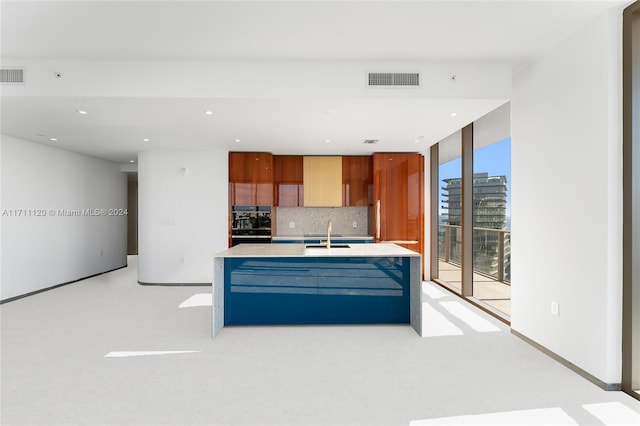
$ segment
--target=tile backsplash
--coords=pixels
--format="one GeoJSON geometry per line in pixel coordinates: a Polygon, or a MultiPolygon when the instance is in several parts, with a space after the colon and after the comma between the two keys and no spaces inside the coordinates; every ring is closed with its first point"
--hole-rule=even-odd
{"type": "Polygon", "coordinates": [[[361,236],[366,235],[370,235],[369,224],[371,219],[372,211],[372,207],[276,207],[276,234],[280,236],[310,234],[321,234],[326,233],[328,220],[332,220],[332,233],[344,235],[356,235],[361,236]],[[294,227],[289,227],[292,223],[294,227]],[[352,226],[356,224],[355,228],[352,226]]]}

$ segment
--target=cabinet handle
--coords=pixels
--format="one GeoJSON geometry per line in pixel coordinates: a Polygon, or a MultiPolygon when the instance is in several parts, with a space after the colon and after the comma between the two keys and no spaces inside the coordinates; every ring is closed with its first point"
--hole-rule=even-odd
{"type": "Polygon", "coordinates": [[[380,217],[381,207],[381,201],[377,199],[376,204],[376,239],[380,239],[380,231],[381,221],[380,217]]]}

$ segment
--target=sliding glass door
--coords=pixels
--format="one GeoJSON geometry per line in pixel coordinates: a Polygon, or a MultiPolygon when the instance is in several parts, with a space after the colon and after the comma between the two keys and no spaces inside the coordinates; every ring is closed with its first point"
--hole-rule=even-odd
{"type": "Polygon", "coordinates": [[[474,142],[473,161],[473,258],[473,297],[510,317],[511,311],[510,263],[511,219],[510,208],[511,190],[510,183],[511,179],[510,158],[511,139],[509,137],[483,146],[474,142]]]}
{"type": "Polygon", "coordinates": [[[440,283],[457,293],[461,294],[462,276],[462,246],[461,197],[462,165],[461,143],[459,135],[454,135],[438,145],[438,179],[437,196],[438,216],[437,220],[438,226],[437,232],[438,254],[436,277],[440,283]]]}
{"type": "Polygon", "coordinates": [[[431,279],[457,293],[507,321],[511,313],[511,250],[511,221],[510,202],[511,196],[510,123],[509,104],[505,104],[433,146],[431,150],[432,161],[431,180],[432,225],[431,234],[438,242],[432,241],[431,279]]]}

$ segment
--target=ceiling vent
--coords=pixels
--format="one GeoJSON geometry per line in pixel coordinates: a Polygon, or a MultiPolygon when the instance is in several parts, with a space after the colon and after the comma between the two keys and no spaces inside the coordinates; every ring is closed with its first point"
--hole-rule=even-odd
{"type": "Polygon", "coordinates": [[[0,69],[0,83],[24,83],[24,69],[0,69]]]}
{"type": "Polygon", "coordinates": [[[377,139],[367,139],[362,143],[367,144],[375,144],[379,142],[379,140],[377,139]]]}
{"type": "Polygon", "coordinates": [[[420,77],[419,73],[392,73],[372,72],[368,74],[368,87],[417,87],[420,85],[419,78],[420,77]]]}

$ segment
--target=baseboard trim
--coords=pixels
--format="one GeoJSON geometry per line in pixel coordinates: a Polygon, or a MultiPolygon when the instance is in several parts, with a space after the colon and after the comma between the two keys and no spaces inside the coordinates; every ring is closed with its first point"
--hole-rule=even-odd
{"type": "Polygon", "coordinates": [[[511,333],[543,353],[571,370],[602,389],[606,391],[621,391],[622,389],[621,383],[607,383],[602,381],[579,367],[531,339],[511,328],[511,333]]]}
{"type": "Polygon", "coordinates": [[[125,265],[109,270],[90,275],[74,280],[55,285],[21,295],[12,297],[7,299],[0,300],[0,304],[2,304],[18,300],[44,292],[52,290],[71,284],[91,278],[104,274],[109,273],[121,269],[125,268],[129,265],[125,263],[125,265]]]}
{"type": "Polygon", "coordinates": [[[212,283],[153,283],[138,281],[139,286],[140,285],[147,286],[208,286],[212,286],[212,283]]]}

